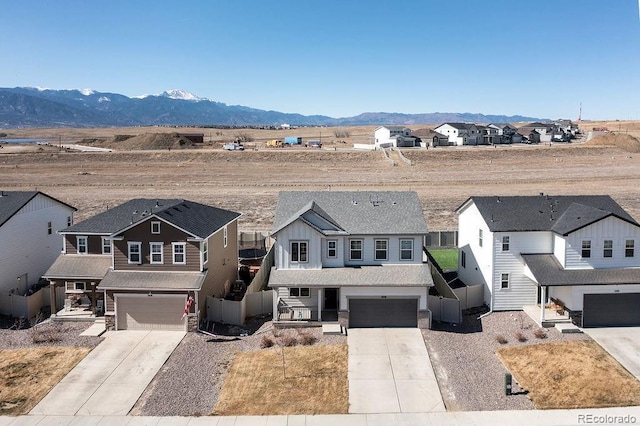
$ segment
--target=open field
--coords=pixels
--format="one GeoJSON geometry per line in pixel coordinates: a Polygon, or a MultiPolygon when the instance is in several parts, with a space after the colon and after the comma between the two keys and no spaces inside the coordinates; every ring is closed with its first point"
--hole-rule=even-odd
{"type": "MultiPolygon", "coordinates": [[[[362,152],[340,147],[336,150],[290,149],[261,149],[256,151],[228,152],[210,148],[161,151],[121,151],[110,153],[79,153],[59,152],[55,146],[48,147],[7,145],[0,152],[0,190],[41,190],[77,207],[76,221],[134,197],[163,198],[185,198],[242,212],[240,226],[242,230],[267,230],[271,228],[277,193],[282,190],[383,190],[416,190],[420,196],[429,227],[433,230],[448,230],[457,228],[455,208],[471,195],[533,195],[543,192],[553,194],[610,194],[636,218],[640,217],[640,156],[617,148],[579,144],[555,144],[551,146],[514,145],[403,150],[414,163],[411,167],[391,166],[380,152],[362,152]]],[[[149,129],[102,129],[2,130],[11,136],[44,137],[60,132],[73,133],[79,138],[102,135],[136,133],[150,130],[149,129]]],[[[357,132],[373,132],[371,128],[349,128],[353,135],[357,132]]],[[[280,131],[250,130],[265,133],[280,131]]],[[[301,129],[311,132],[319,129],[301,129]]]]}

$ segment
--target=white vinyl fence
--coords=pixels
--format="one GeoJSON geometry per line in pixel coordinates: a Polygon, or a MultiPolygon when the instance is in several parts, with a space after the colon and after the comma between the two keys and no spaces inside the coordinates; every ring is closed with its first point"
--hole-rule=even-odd
{"type": "Polygon", "coordinates": [[[50,292],[48,286],[40,289],[31,295],[25,296],[14,293],[6,293],[0,295],[0,314],[11,316],[17,318],[22,318],[29,319],[37,315],[44,306],[50,306],[50,292]]]}

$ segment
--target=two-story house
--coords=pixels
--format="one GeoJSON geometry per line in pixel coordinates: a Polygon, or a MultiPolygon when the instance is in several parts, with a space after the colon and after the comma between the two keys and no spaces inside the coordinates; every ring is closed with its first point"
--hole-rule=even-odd
{"type": "Polygon", "coordinates": [[[475,124],[459,123],[444,123],[433,130],[448,137],[449,143],[452,145],[462,146],[463,145],[477,145],[482,143],[482,135],[475,124]]]}
{"type": "Polygon", "coordinates": [[[471,197],[456,210],[459,216],[459,278],[467,284],[484,284],[485,303],[494,311],[521,310],[525,305],[545,304],[551,299],[561,302],[577,324],[584,326],[627,325],[640,325],[640,225],[609,196],[550,196],[542,194],[538,196],[515,196],[471,197]]]}
{"type": "MultiPolygon", "coordinates": [[[[43,274],[55,260],[60,251],[58,231],[72,224],[75,208],[44,193],[37,191],[0,191],[0,270],[0,314],[22,316],[23,312],[19,315],[12,305],[12,298],[16,295],[24,296],[36,286],[43,274]]],[[[44,306],[33,306],[36,311],[44,306]]]]}
{"type": "Polygon", "coordinates": [[[374,132],[374,143],[377,148],[402,147],[414,147],[416,144],[416,138],[412,136],[412,130],[408,128],[400,126],[380,126],[374,132]]]}
{"type": "Polygon", "coordinates": [[[428,231],[418,196],[415,192],[350,192],[328,191],[323,192],[281,192],[278,198],[272,235],[275,239],[275,266],[270,270],[269,287],[275,289],[274,306],[274,321],[282,323],[300,320],[323,321],[338,319],[343,326],[354,327],[428,327],[427,292],[433,284],[428,265],[423,262],[423,245],[428,231]]]}
{"type": "MultiPolygon", "coordinates": [[[[193,330],[198,327],[199,319],[205,317],[205,296],[223,297],[237,278],[238,264],[237,237],[237,222],[239,213],[180,199],[134,199],[60,231],[63,236],[63,252],[44,275],[49,280],[52,295],[58,286],[64,288],[67,302],[65,308],[69,310],[69,304],[86,304],[88,309],[97,314],[104,313],[107,329],[162,329],[193,330]]],[[[57,312],[54,304],[51,312],[57,312]]]]}

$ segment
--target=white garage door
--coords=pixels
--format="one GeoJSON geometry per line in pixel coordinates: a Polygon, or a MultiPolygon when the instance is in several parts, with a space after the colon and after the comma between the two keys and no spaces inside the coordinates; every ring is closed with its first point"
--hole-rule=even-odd
{"type": "Polygon", "coordinates": [[[119,295],[115,294],[116,310],[116,323],[118,330],[177,330],[182,331],[186,330],[186,318],[182,321],[182,316],[185,307],[186,299],[186,295],[161,295],[155,294],[151,296],[144,295],[140,296],[136,295],[119,295]]]}

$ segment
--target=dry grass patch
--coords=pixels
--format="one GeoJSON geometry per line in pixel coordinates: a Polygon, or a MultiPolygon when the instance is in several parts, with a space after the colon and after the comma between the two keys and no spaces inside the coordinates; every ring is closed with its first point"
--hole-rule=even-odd
{"type": "Polygon", "coordinates": [[[347,345],[333,345],[331,346],[301,346],[284,348],[285,368],[283,372],[283,348],[275,348],[239,354],[235,357],[213,412],[216,415],[278,415],[301,414],[347,414],[348,410],[347,345]]]}
{"type": "Polygon", "coordinates": [[[620,364],[594,341],[572,341],[504,348],[497,351],[499,357],[521,386],[529,391],[529,396],[537,409],[561,409],[627,406],[640,405],[640,382],[624,369],[620,364]]]}
{"type": "Polygon", "coordinates": [[[0,415],[15,415],[26,414],[74,367],[90,352],[92,348],[82,347],[41,347],[35,348],[8,350],[0,350],[0,415]]]}

